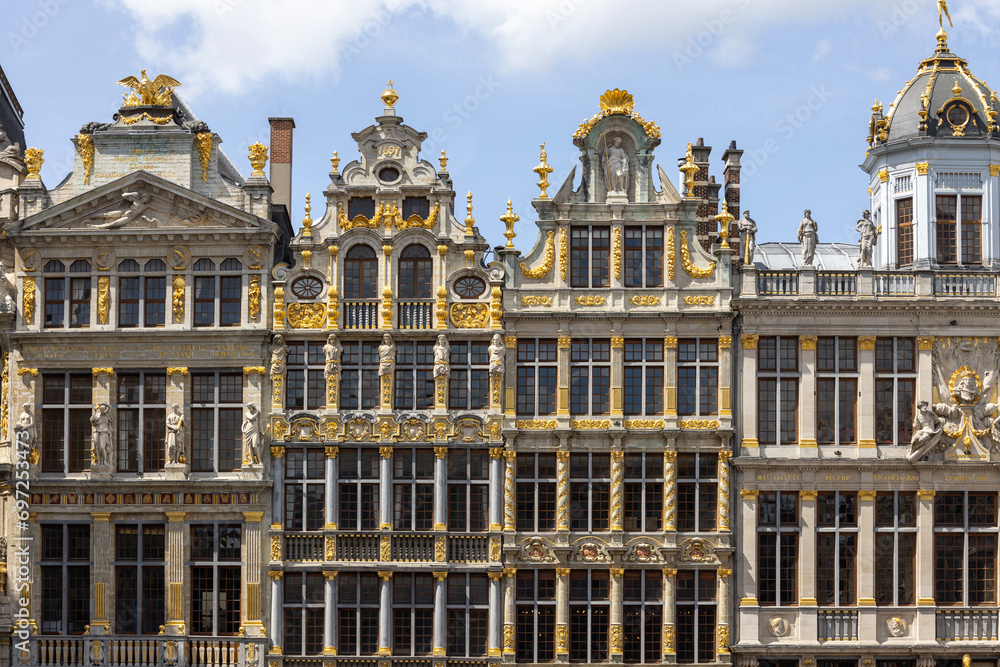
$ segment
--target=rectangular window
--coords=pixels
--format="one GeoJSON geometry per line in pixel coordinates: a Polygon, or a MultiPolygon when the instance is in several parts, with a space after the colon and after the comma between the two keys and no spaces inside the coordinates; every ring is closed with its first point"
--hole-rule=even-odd
{"type": "Polygon", "coordinates": [[[591,227],[577,226],[570,229],[570,249],[571,287],[593,288],[608,287],[610,283],[610,227],[596,226],[591,227]]]}
{"type": "Polygon", "coordinates": [[[319,410],[326,408],[326,390],[324,342],[289,342],[288,349],[285,408],[292,410],[319,410]]]}
{"type": "Polygon", "coordinates": [[[193,472],[230,472],[238,469],[241,464],[240,456],[242,445],[243,373],[219,373],[191,373],[192,393],[191,425],[193,461],[193,472]]]}
{"type": "Polygon", "coordinates": [[[558,370],[557,364],[558,358],[557,341],[549,339],[518,341],[517,394],[517,414],[526,416],[537,415],[543,416],[556,414],[556,393],[558,370]]]}
{"type": "Polygon", "coordinates": [[[663,414],[664,356],[662,339],[627,339],[624,344],[624,414],[628,416],[658,416],[663,414]]]}
{"type": "Polygon", "coordinates": [[[608,661],[609,611],[609,572],[594,570],[575,570],[570,573],[569,620],[569,662],[588,663],[596,663],[608,661]]]}
{"type": "Polygon", "coordinates": [[[760,492],[758,499],[758,599],[761,606],[785,606],[798,604],[797,584],[798,574],[799,499],[798,492],[760,492]]]}
{"type": "Polygon", "coordinates": [[[237,524],[220,524],[216,525],[191,525],[191,633],[197,635],[234,636],[238,634],[240,622],[241,540],[241,526],[237,524]]]}
{"type": "Polygon", "coordinates": [[[122,634],[156,635],[165,621],[165,527],[161,525],[126,525],[116,525],[115,559],[116,595],[116,632],[122,634]]]}
{"type": "Polygon", "coordinates": [[[194,302],[194,326],[213,326],[215,322],[216,276],[206,276],[202,277],[195,277],[194,302]]]}
{"type": "Polygon", "coordinates": [[[90,419],[92,412],[92,395],[93,379],[91,374],[58,373],[42,375],[42,472],[69,473],[82,472],[90,467],[92,430],[90,419]]]}
{"type": "Polygon", "coordinates": [[[339,529],[344,530],[359,530],[368,531],[377,530],[379,526],[379,468],[380,454],[378,448],[340,448],[339,483],[339,529]]]}
{"type": "Polygon", "coordinates": [[[957,197],[953,195],[949,196],[937,195],[936,200],[936,226],[937,260],[939,264],[957,264],[958,257],[957,252],[957,226],[956,221],[957,197]]]}
{"type": "Polygon", "coordinates": [[[241,321],[241,292],[242,280],[241,276],[220,276],[220,326],[238,326],[241,321]]]}
{"type": "Polygon", "coordinates": [[[324,595],[324,578],[322,572],[285,573],[283,585],[284,642],[282,646],[286,655],[321,655],[323,647],[324,595]]]}
{"type": "Polygon", "coordinates": [[[570,530],[582,532],[604,532],[610,530],[610,454],[584,454],[570,454],[570,530]]]}
{"type": "Polygon", "coordinates": [[[816,593],[819,606],[837,606],[854,605],[856,601],[857,556],[858,536],[857,493],[823,492],[817,496],[817,543],[816,593]]]}
{"type": "Polygon", "coordinates": [[[716,590],[717,572],[709,570],[700,571],[682,571],[677,574],[676,610],[677,662],[681,664],[688,664],[715,661],[717,596],[716,590]]]}
{"type": "Polygon", "coordinates": [[[45,328],[60,328],[64,327],[66,292],[66,279],[62,277],[57,278],[45,278],[45,328]]]}
{"type": "Polygon", "coordinates": [[[659,226],[654,227],[630,226],[624,229],[624,277],[625,287],[634,288],[650,288],[663,287],[663,228],[659,226]]]}
{"type": "Polygon", "coordinates": [[[340,400],[340,410],[370,410],[379,407],[379,386],[378,369],[379,363],[378,342],[343,342],[340,400]]]}
{"type": "Polygon", "coordinates": [[[163,327],[165,322],[166,277],[161,277],[143,277],[144,287],[143,303],[144,309],[144,327],[163,327]]]}
{"type": "Polygon", "coordinates": [[[914,239],[913,230],[913,197],[896,200],[897,242],[898,267],[912,266],[914,253],[913,243],[914,239]]]}
{"type": "Polygon", "coordinates": [[[893,492],[879,492],[876,498],[875,541],[875,577],[876,603],[880,606],[902,606],[915,604],[916,518],[915,512],[916,500],[915,493],[893,492]]]}
{"type": "Polygon", "coordinates": [[[611,345],[609,340],[591,339],[577,339],[572,341],[570,370],[571,376],[571,414],[576,415],[605,415],[610,413],[610,377],[611,345]]]}
{"type": "Polygon", "coordinates": [[[677,454],[677,530],[681,532],[707,532],[716,530],[718,474],[718,454],[677,454]]]}
{"type": "Polygon", "coordinates": [[[531,454],[527,453],[517,453],[516,486],[516,526],[518,532],[551,532],[556,530],[556,482],[557,472],[556,454],[550,453],[531,454]]]}
{"type": "Polygon", "coordinates": [[[881,445],[909,445],[912,434],[912,422],[915,411],[916,365],[916,341],[912,338],[879,337],[876,342],[875,385],[876,401],[875,417],[876,423],[876,442],[881,445]]]}
{"type": "Polygon", "coordinates": [[[758,439],[761,444],[797,444],[797,423],[799,368],[798,357],[799,343],[797,337],[760,337],[758,349],[758,439]]]}
{"type": "Polygon", "coordinates": [[[434,484],[434,452],[430,449],[393,449],[393,529],[403,531],[429,531],[433,529],[434,484]]]}
{"type": "Polygon", "coordinates": [[[284,529],[288,531],[319,531],[324,529],[324,504],[325,454],[323,449],[319,448],[302,449],[298,448],[287,448],[285,457],[284,506],[284,529]]]}
{"type": "Polygon", "coordinates": [[[487,655],[489,605],[489,583],[486,574],[449,574],[447,578],[447,655],[459,657],[483,657],[487,655]]]}
{"type": "Polygon", "coordinates": [[[857,339],[841,337],[820,337],[817,342],[816,436],[818,444],[856,444],[856,405],[858,390],[857,339]]]}
{"type": "Polygon", "coordinates": [[[961,200],[962,219],[961,224],[962,265],[977,265],[982,263],[982,197],[976,196],[962,195],[961,200]]]}
{"type": "Polygon", "coordinates": [[[661,643],[663,615],[662,573],[658,570],[629,570],[624,573],[623,586],[623,661],[628,664],[641,663],[660,663],[662,654],[661,643]]]}
{"type": "Polygon", "coordinates": [[[448,506],[448,530],[456,532],[485,532],[488,527],[488,504],[489,490],[488,477],[489,457],[488,450],[456,449],[448,450],[448,479],[447,484],[448,506]]]}
{"type": "Polygon", "coordinates": [[[119,281],[119,309],[118,324],[120,328],[133,328],[139,326],[139,316],[141,300],[141,277],[121,277],[119,281]]]}
{"type": "Polygon", "coordinates": [[[517,571],[515,612],[516,622],[516,660],[520,663],[541,663],[555,661],[556,576],[553,570],[523,570],[517,571]]]}
{"type": "Polygon", "coordinates": [[[432,653],[434,601],[433,597],[434,583],[432,575],[422,574],[396,573],[392,580],[393,624],[393,655],[402,656],[426,656],[432,653]]]}
{"type": "Polygon", "coordinates": [[[449,390],[449,408],[453,410],[477,410],[486,409],[489,405],[489,361],[488,342],[470,341],[456,341],[451,343],[449,390]]]}
{"type": "Polygon", "coordinates": [[[678,393],[678,416],[713,416],[718,414],[718,341],[714,339],[683,339],[678,341],[677,371],[678,393]]]}
{"type": "Polygon", "coordinates": [[[997,532],[997,493],[956,492],[938,494],[935,499],[935,599],[939,605],[975,606],[996,604],[997,532]]]}
{"type": "Polygon", "coordinates": [[[165,463],[166,375],[162,373],[122,373],[118,377],[117,424],[117,458],[118,470],[122,472],[153,472],[163,470],[165,463]]]}
{"type": "Polygon", "coordinates": [[[337,608],[339,632],[338,655],[345,656],[362,656],[375,655],[378,650],[379,610],[379,580],[376,573],[341,573],[338,578],[338,591],[337,608]]]}
{"type": "Polygon", "coordinates": [[[624,454],[624,488],[623,527],[625,531],[657,532],[662,531],[664,470],[663,465],[663,455],[658,453],[638,454],[624,454]]]}
{"type": "Polygon", "coordinates": [[[396,410],[429,410],[434,407],[433,342],[422,341],[420,342],[402,342],[397,344],[397,354],[395,376],[395,395],[394,406],[396,410]]]}
{"type": "Polygon", "coordinates": [[[66,524],[42,524],[41,529],[41,557],[39,561],[41,573],[41,634],[46,635],[82,635],[90,621],[91,585],[90,579],[91,557],[90,525],[66,524]]]}

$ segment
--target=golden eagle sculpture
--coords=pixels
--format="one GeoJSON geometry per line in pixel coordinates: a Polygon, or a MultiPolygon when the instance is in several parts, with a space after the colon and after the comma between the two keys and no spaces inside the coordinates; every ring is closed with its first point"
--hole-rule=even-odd
{"type": "Polygon", "coordinates": [[[130,76],[116,82],[120,85],[131,88],[132,92],[123,97],[124,106],[150,105],[157,106],[170,106],[172,102],[171,95],[175,87],[182,86],[180,82],[169,76],[161,74],[151,81],[147,76],[146,69],[142,69],[140,78],[130,76]]]}

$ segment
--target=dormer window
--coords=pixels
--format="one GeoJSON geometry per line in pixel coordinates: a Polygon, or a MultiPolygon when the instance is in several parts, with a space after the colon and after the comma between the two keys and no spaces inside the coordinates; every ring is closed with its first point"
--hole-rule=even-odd
{"type": "Polygon", "coordinates": [[[430,209],[429,200],[425,197],[406,197],[403,201],[402,215],[405,220],[414,215],[424,219],[428,218],[430,214],[430,209]]]}
{"type": "Polygon", "coordinates": [[[363,216],[371,220],[375,214],[375,202],[373,197],[352,197],[348,203],[348,218],[352,220],[359,215],[363,216]]]}

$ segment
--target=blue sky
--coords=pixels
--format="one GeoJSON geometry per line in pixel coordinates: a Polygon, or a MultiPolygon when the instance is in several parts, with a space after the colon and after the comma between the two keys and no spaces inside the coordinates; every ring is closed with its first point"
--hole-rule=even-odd
{"type": "MultiPolygon", "coordinates": [[[[259,140],[268,143],[268,116],[294,116],[293,219],[300,220],[306,191],[316,200],[328,183],[331,152],[338,150],[344,164],[358,154],[349,134],[370,125],[381,112],[380,94],[391,77],[400,96],[397,109],[408,124],[431,135],[422,156],[433,161],[446,149],[460,209],[467,191],[474,191],[477,222],[494,246],[503,242],[501,216],[510,197],[522,219],[516,244],[526,252],[534,241],[531,198],[537,195],[538,143],[546,142],[556,188],[579,159],[571,138],[579,123],[598,111],[598,98],[607,88],[625,88],[635,96],[637,112],[660,125],[663,135],[656,159],[676,183],[676,160],[698,136],[714,147],[712,171],[721,180],[721,154],[732,139],[744,150],[743,208],[750,208],[761,230],[757,241],[792,241],[804,207],[820,222],[820,241],[855,242],[854,223],[868,203],[866,175],[856,166],[864,159],[869,110],[876,97],[887,105],[934,48],[938,24],[934,0],[699,0],[281,0],[175,0],[169,4],[140,0],[25,0],[5,3],[0,39],[0,61],[24,108],[28,144],[46,150],[42,177],[51,188],[67,174],[73,157],[70,140],[87,121],[110,121],[125,91],[114,82],[143,68],[180,79],[184,98],[223,140],[223,148],[247,174],[246,146],[259,140]]],[[[987,84],[999,79],[1000,0],[951,0],[950,45],[987,84]]]]}

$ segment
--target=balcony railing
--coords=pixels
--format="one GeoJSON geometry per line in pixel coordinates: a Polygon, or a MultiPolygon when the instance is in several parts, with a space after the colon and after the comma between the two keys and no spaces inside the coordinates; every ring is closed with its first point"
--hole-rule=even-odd
{"type": "Polygon", "coordinates": [[[348,329],[374,329],[378,328],[378,313],[380,301],[377,299],[367,299],[363,300],[348,300],[343,302],[344,310],[344,321],[343,328],[348,329]]]}
{"type": "Polygon", "coordinates": [[[969,273],[971,274],[943,274],[934,276],[934,292],[936,296],[959,297],[991,297],[996,295],[996,280],[994,276],[989,274],[969,273]]]}
{"type": "Polygon", "coordinates": [[[435,562],[435,537],[431,535],[393,535],[391,541],[391,553],[393,561],[412,562],[435,562]]]}
{"type": "Polygon", "coordinates": [[[856,274],[852,273],[834,272],[819,272],[817,275],[817,294],[827,296],[852,296],[857,294],[857,285],[856,274]]]}
{"type": "Polygon", "coordinates": [[[856,641],[858,637],[858,612],[854,610],[819,610],[818,615],[818,641],[822,642],[831,641],[856,641]]]}
{"type": "Polygon", "coordinates": [[[448,541],[448,551],[449,561],[456,562],[487,562],[489,554],[489,538],[484,536],[449,536],[448,541]]]}
{"type": "Polygon", "coordinates": [[[337,559],[343,561],[380,561],[380,536],[366,535],[338,535],[336,539],[336,551],[337,559]]]}
{"type": "Polygon", "coordinates": [[[415,300],[413,301],[402,301],[398,303],[397,327],[400,329],[434,329],[433,310],[434,300],[415,300]]]}
{"type": "Polygon", "coordinates": [[[875,294],[879,296],[915,296],[915,274],[903,272],[880,272],[875,274],[875,294]]]}
{"type": "Polygon", "coordinates": [[[73,638],[34,636],[30,638],[28,655],[17,649],[12,650],[13,664],[20,667],[235,667],[257,661],[266,649],[264,638],[191,638],[160,635],[154,636],[87,635],[73,638]],[[255,657],[253,661],[248,661],[247,656],[255,657]]]}
{"type": "Polygon", "coordinates": [[[291,561],[320,561],[324,560],[323,542],[323,535],[317,535],[285,534],[285,559],[291,561]]]}
{"type": "Polygon", "coordinates": [[[741,269],[740,298],[771,297],[848,297],[860,299],[901,298],[940,299],[979,299],[1000,300],[1000,272],[992,272],[954,269],[948,272],[929,270],[914,270],[874,271],[868,267],[853,271],[818,271],[808,267],[791,270],[759,270],[751,265],[741,269]]]}
{"type": "Polygon", "coordinates": [[[757,288],[758,294],[765,295],[798,295],[798,275],[796,272],[778,271],[763,271],[758,274],[757,281],[757,288]]]}
{"type": "Polygon", "coordinates": [[[936,615],[936,637],[938,641],[998,641],[998,609],[955,609],[953,610],[937,610],[936,615]]]}

